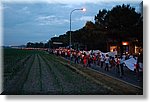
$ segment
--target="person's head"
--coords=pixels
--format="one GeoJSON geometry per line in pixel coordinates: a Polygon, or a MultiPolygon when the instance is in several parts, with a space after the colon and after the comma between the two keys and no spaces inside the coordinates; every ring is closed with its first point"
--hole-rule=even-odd
{"type": "Polygon", "coordinates": [[[107,53],[106,56],[107,57],[109,57],[107,53]]]}

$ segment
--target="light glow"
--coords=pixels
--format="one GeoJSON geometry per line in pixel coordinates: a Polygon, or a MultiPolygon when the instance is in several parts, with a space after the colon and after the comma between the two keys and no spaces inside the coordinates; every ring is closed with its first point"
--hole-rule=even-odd
{"type": "Polygon", "coordinates": [[[128,45],[128,42],[122,42],[122,45],[128,45]]]}
{"type": "Polygon", "coordinates": [[[86,8],[84,8],[80,9],[84,12],[86,11],[86,8]]]}

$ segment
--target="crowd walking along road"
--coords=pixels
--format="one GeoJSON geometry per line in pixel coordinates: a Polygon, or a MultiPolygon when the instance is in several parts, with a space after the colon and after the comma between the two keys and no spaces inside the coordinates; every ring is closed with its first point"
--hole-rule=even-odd
{"type": "Polygon", "coordinates": [[[74,50],[73,48],[70,52],[70,49],[63,48],[59,48],[57,49],[51,49],[50,52],[52,54],[56,54],[54,55],[60,56],[66,59],[70,63],[69,61],[71,60],[71,63],[73,63],[81,65],[85,68],[88,68],[93,69],[99,72],[101,72],[105,74],[118,79],[132,84],[142,88],[143,86],[143,63],[142,54],[141,56],[125,55],[120,56],[115,52],[110,52],[104,53],[98,50],[82,51],[74,50]],[[134,63],[132,62],[135,61],[134,63]]]}
{"type": "MultiPolygon", "coordinates": [[[[4,58],[4,77],[3,90],[2,94],[7,95],[21,94],[25,95],[38,94],[53,94],[51,95],[58,94],[97,94],[101,95],[118,94],[124,95],[126,94],[130,95],[143,94],[141,70],[139,75],[140,81],[137,81],[137,75],[132,71],[126,69],[128,68],[123,67],[123,74],[119,74],[122,70],[121,69],[119,64],[119,69],[116,68],[116,64],[111,64],[112,66],[109,64],[115,62],[114,58],[107,57],[109,62],[107,70],[105,70],[106,65],[105,64],[106,59],[104,55],[99,54],[101,53],[95,54],[88,54],[87,52],[81,53],[79,51],[75,51],[71,53],[66,49],[54,49],[50,52],[54,54],[50,54],[42,49],[5,49],[4,58]],[[71,58],[71,64],[70,61],[70,56],[71,58]],[[13,59],[16,58],[16,60],[13,59]]],[[[119,59],[118,57],[115,59],[119,59]]],[[[110,54],[106,55],[109,56],[110,54]]]]}

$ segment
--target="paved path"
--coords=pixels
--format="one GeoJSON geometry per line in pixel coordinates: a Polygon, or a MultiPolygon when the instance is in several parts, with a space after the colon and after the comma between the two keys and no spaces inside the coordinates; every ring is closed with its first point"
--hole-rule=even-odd
{"type": "Polygon", "coordinates": [[[136,74],[136,73],[130,70],[126,67],[124,67],[124,74],[121,78],[120,75],[121,74],[117,72],[116,68],[113,68],[108,71],[105,71],[103,66],[103,68],[102,68],[99,66],[93,65],[92,63],[91,68],[92,69],[93,69],[106,74],[108,75],[119,79],[132,84],[142,88],[143,86],[143,79],[142,81],[143,77],[141,72],[140,79],[139,81],[136,74]]]}
{"type": "Polygon", "coordinates": [[[49,55],[52,56],[58,60],[58,62],[59,62],[66,66],[69,66],[70,69],[74,70],[78,73],[79,73],[84,76],[85,76],[90,79],[97,83],[106,87],[110,89],[111,90],[112,90],[118,94],[122,95],[123,94],[131,95],[131,94],[135,95],[144,93],[143,92],[143,89],[138,86],[132,84],[128,82],[124,81],[120,79],[107,74],[107,73],[100,72],[98,69],[98,71],[95,69],[94,69],[87,67],[82,67],[84,66],[80,64],[76,64],[72,62],[70,65],[70,61],[63,58],[63,59],[54,55],[49,55]]]}
{"type": "MultiPolygon", "coordinates": [[[[124,67],[124,74],[121,78],[120,75],[120,73],[118,73],[115,67],[110,69],[108,70],[110,71],[106,71],[104,70],[105,64],[104,65],[102,69],[100,66],[93,64],[90,65],[92,66],[87,68],[89,68],[105,74],[118,79],[134,85],[140,88],[143,88],[143,73],[140,73],[140,79],[139,81],[135,72],[130,70],[126,67],[124,67]]],[[[70,60],[62,57],[64,59],[69,61],[70,60]]],[[[78,65],[82,66],[84,65],[80,64],[78,65]]],[[[74,63],[74,61],[71,62],[74,63]]]]}

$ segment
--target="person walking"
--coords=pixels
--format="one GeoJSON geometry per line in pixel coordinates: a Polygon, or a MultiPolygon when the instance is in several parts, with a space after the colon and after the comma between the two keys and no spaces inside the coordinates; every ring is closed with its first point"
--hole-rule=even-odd
{"type": "Polygon", "coordinates": [[[75,52],[74,54],[74,58],[75,64],[78,64],[78,52],[75,52]]]}
{"type": "Polygon", "coordinates": [[[100,62],[101,58],[100,53],[98,53],[97,58],[97,65],[100,66],[100,62]]]}
{"type": "Polygon", "coordinates": [[[121,78],[124,74],[124,70],[123,67],[125,59],[126,58],[121,56],[120,63],[120,76],[121,78]]]}
{"type": "Polygon", "coordinates": [[[110,61],[108,54],[106,54],[105,61],[105,70],[108,71],[109,71],[109,59],[110,61]]]}
{"type": "Polygon", "coordinates": [[[104,55],[102,53],[100,58],[101,64],[101,68],[103,68],[104,60],[104,55]]]}
{"type": "Polygon", "coordinates": [[[87,57],[88,63],[87,61],[87,66],[90,67],[91,67],[91,60],[90,53],[87,57]]]}
{"type": "Polygon", "coordinates": [[[96,67],[96,54],[94,54],[93,57],[93,63],[96,67]]]}
{"type": "Polygon", "coordinates": [[[116,54],[115,59],[116,67],[117,69],[116,68],[117,73],[120,73],[120,60],[118,56],[116,54]]]}
{"type": "Polygon", "coordinates": [[[86,53],[84,53],[83,62],[83,67],[87,67],[87,58],[86,53]]]}

